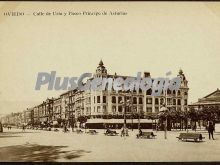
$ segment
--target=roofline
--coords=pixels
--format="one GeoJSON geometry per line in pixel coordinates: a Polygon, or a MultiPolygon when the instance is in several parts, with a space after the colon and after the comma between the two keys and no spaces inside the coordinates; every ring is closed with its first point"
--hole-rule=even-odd
{"type": "Polygon", "coordinates": [[[206,98],[218,91],[219,91],[219,88],[216,88],[218,89],[213,92],[209,94],[202,98],[206,98]]]}

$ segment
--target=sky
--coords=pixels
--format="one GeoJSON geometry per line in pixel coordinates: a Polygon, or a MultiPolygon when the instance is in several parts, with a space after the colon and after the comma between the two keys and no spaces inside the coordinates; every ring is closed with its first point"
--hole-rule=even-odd
{"type": "Polygon", "coordinates": [[[136,76],[137,72],[149,71],[152,77],[165,77],[166,72],[171,71],[174,78],[181,67],[188,81],[189,91],[189,103],[194,102],[220,87],[220,73],[219,69],[220,59],[220,2],[104,2],[59,2],[55,3],[47,2],[0,2],[0,75],[1,79],[0,84],[0,114],[5,114],[22,111],[29,107],[36,105],[44,101],[48,97],[57,97],[65,91],[48,91],[46,86],[39,91],[34,90],[38,72],[47,72],[56,71],[58,76],[79,77],[82,73],[89,72],[94,73],[101,58],[109,73],[115,74],[136,76]],[[33,16],[33,12],[55,12],[72,12],[93,11],[98,12],[123,11],[128,15],[86,16],[33,16]],[[4,12],[11,12],[9,11],[24,12],[26,16],[4,16],[4,12]]]}

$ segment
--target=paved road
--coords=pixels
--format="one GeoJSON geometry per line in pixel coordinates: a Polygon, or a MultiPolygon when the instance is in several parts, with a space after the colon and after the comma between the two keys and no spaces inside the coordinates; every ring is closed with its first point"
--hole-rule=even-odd
{"type": "Polygon", "coordinates": [[[67,133],[59,132],[53,132],[38,130],[27,130],[23,132],[19,129],[14,129],[7,131],[0,135],[0,160],[3,161],[71,161],[75,162],[82,161],[155,161],[159,162],[170,161],[220,161],[220,132],[215,134],[215,140],[209,140],[207,132],[202,131],[205,138],[204,142],[195,143],[193,142],[182,142],[177,140],[177,138],[179,131],[168,132],[168,139],[164,140],[164,132],[153,132],[157,135],[156,139],[136,139],[135,136],[138,130],[130,131],[130,136],[125,138],[118,136],[114,137],[108,136],[104,136],[104,130],[98,130],[99,135],[77,134],[74,132],[67,133]]]}

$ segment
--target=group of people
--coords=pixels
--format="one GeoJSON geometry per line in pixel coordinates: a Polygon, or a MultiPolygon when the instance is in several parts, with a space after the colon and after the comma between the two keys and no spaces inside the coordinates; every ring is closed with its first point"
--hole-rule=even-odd
{"type": "Polygon", "coordinates": [[[128,136],[128,128],[126,127],[122,127],[121,130],[121,137],[126,136],[128,136]]]}
{"type": "Polygon", "coordinates": [[[11,126],[7,126],[8,130],[11,130],[12,127],[11,126]]]}
{"type": "Polygon", "coordinates": [[[66,124],[65,126],[64,124],[63,128],[64,128],[63,132],[65,133],[69,131],[66,124]]]}

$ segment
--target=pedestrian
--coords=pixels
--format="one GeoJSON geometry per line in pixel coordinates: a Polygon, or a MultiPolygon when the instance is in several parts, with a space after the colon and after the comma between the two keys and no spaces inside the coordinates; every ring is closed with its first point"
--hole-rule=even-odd
{"type": "Polygon", "coordinates": [[[25,131],[25,126],[23,124],[22,129],[22,131],[25,131]]]}
{"type": "Polygon", "coordinates": [[[214,141],[213,133],[214,131],[214,126],[212,122],[210,120],[208,127],[209,139],[211,139],[211,136],[214,141]]]}
{"type": "Polygon", "coordinates": [[[143,133],[140,127],[139,130],[139,136],[142,136],[142,132],[143,133]]]}
{"type": "Polygon", "coordinates": [[[64,128],[64,133],[68,132],[67,131],[67,125],[65,123],[64,128]]]}
{"type": "Polygon", "coordinates": [[[124,134],[125,131],[123,126],[121,129],[121,137],[125,135],[124,134]]]}
{"type": "Polygon", "coordinates": [[[128,128],[125,128],[125,136],[128,136],[128,128]]]}
{"type": "Polygon", "coordinates": [[[3,131],[3,127],[0,121],[0,133],[4,132],[3,131]]]}

